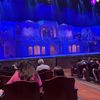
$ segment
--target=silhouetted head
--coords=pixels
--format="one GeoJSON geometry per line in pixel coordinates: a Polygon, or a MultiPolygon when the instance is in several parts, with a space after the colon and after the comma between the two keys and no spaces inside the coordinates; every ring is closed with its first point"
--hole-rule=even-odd
{"type": "Polygon", "coordinates": [[[64,72],[62,67],[61,66],[57,66],[55,67],[54,68],[54,76],[64,76],[64,72]]]}
{"type": "Polygon", "coordinates": [[[20,63],[19,68],[19,72],[20,72],[19,76],[21,79],[22,80],[30,80],[33,76],[34,74],[35,76],[36,72],[32,64],[28,62],[23,61],[23,62],[20,63]]]}
{"type": "Polygon", "coordinates": [[[39,65],[44,64],[44,60],[43,59],[39,59],[38,62],[39,65]]]}

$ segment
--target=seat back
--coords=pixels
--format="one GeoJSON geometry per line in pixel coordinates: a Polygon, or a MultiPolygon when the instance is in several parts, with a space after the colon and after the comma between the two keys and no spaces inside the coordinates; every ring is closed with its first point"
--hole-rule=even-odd
{"type": "Polygon", "coordinates": [[[5,93],[4,100],[39,100],[40,99],[39,92],[39,86],[37,82],[32,82],[22,81],[18,81],[11,84],[7,85],[5,85],[4,89],[5,93]]]}
{"type": "Polygon", "coordinates": [[[50,70],[46,70],[48,71],[45,71],[41,73],[39,73],[40,79],[41,77],[42,82],[45,80],[49,79],[53,77],[53,72],[50,70]]]}
{"type": "Polygon", "coordinates": [[[12,76],[0,75],[0,81],[1,85],[0,88],[4,88],[2,87],[8,82],[11,77],[12,76]]]}
{"type": "Polygon", "coordinates": [[[53,78],[49,80],[44,81],[43,85],[44,91],[43,100],[77,100],[77,92],[74,88],[75,80],[72,78],[60,77],[56,77],[54,78],[53,78]]]}
{"type": "Polygon", "coordinates": [[[9,66],[3,66],[0,70],[0,75],[12,76],[13,75],[15,71],[13,67],[9,66]]]}

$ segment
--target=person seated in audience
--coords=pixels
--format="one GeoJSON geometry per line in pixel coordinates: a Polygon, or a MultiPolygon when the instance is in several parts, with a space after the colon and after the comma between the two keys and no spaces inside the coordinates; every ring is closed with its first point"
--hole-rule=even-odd
{"type": "Polygon", "coordinates": [[[77,74],[77,65],[75,63],[73,66],[72,64],[71,71],[71,76],[73,76],[73,74],[77,74]]]}
{"type": "Polygon", "coordinates": [[[86,75],[88,68],[87,62],[86,64],[85,62],[82,66],[83,70],[82,68],[82,76],[83,74],[82,79],[85,80],[86,80],[86,75]]]}
{"type": "Polygon", "coordinates": [[[45,64],[43,59],[39,59],[38,62],[39,66],[37,66],[36,71],[49,70],[50,70],[50,66],[49,66],[45,64]]]}
{"type": "Polygon", "coordinates": [[[9,81],[8,80],[7,84],[10,84],[14,82],[22,80],[29,81],[34,81],[38,82],[39,86],[43,85],[42,84],[41,80],[39,76],[36,71],[35,71],[33,66],[28,62],[21,62],[19,66],[19,69],[15,71],[14,75],[13,75],[9,81]]]}
{"type": "Polygon", "coordinates": [[[54,76],[65,76],[64,73],[63,68],[61,66],[57,66],[55,67],[54,68],[54,76]]]}
{"type": "Polygon", "coordinates": [[[79,62],[77,64],[77,73],[79,78],[83,78],[83,69],[85,69],[86,65],[86,61],[84,60],[79,60],[79,62]]]}
{"type": "Polygon", "coordinates": [[[100,69],[100,60],[97,60],[93,65],[93,67],[92,72],[95,80],[97,83],[99,79],[98,74],[98,73],[100,69]]]}
{"type": "Polygon", "coordinates": [[[90,59],[87,64],[88,65],[88,69],[87,69],[89,73],[89,76],[92,77],[93,77],[92,68],[93,70],[92,66],[94,62],[93,59],[90,59]]]}
{"type": "Polygon", "coordinates": [[[15,71],[18,70],[18,66],[17,62],[15,62],[12,64],[12,68],[13,67],[15,71]]]}
{"type": "Polygon", "coordinates": [[[13,62],[15,63],[11,63],[13,64],[8,67],[7,65],[8,70],[7,71],[8,75],[11,76],[15,73],[16,70],[18,70],[18,63],[17,62],[13,62]]]}

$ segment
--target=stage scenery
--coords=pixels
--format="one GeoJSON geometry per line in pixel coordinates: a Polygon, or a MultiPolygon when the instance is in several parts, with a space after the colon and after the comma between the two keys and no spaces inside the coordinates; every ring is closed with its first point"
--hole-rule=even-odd
{"type": "Polygon", "coordinates": [[[0,0],[0,100],[100,100],[100,0],[0,0]]]}
{"type": "Polygon", "coordinates": [[[27,21],[19,22],[20,23],[13,22],[1,21],[0,26],[0,59],[8,59],[28,57],[42,57],[46,56],[50,57],[55,56],[67,56],[73,54],[78,54],[98,53],[99,55],[100,51],[100,26],[82,27],[76,27],[62,23],[63,24],[59,24],[55,21],[40,21],[36,22],[29,20],[25,20],[27,21]]]}

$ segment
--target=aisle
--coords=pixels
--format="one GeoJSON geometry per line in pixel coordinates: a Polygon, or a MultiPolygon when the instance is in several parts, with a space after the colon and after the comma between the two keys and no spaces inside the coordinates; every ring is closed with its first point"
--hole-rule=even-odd
{"type": "MultiPolygon", "coordinates": [[[[83,100],[100,100],[100,84],[96,84],[85,81],[77,79],[74,80],[76,80],[75,83],[75,87],[78,88],[78,96],[83,100]]],[[[65,69],[64,72],[65,70],[65,74],[67,77],[71,77],[70,74],[71,76],[70,71],[70,69],[65,69]]]]}
{"type": "Polygon", "coordinates": [[[82,81],[76,80],[76,86],[78,89],[78,93],[79,97],[83,98],[81,99],[84,100],[100,100],[100,85],[95,85],[91,83],[82,81]]]}

